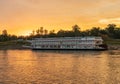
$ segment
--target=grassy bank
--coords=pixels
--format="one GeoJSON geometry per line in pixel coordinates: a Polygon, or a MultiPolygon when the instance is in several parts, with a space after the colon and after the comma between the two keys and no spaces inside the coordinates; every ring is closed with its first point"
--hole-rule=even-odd
{"type": "Polygon", "coordinates": [[[108,45],[108,49],[112,50],[116,49],[120,50],[120,39],[107,39],[105,40],[104,40],[107,45],[108,45]]]}
{"type": "Polygon", "coordinates": [[[109,39],[105,40],[105,43],[109,45],[120,45],[120,39],[109,39]]]}
{"type": "Polygon", "coordinates": [[[2,50],[9,49],[27,49],[22,46],[24,45],[29,45],[31,44],[25,41],[7,41],[5,42],[0,42],[0,49],[4,49],[2,50]]]}

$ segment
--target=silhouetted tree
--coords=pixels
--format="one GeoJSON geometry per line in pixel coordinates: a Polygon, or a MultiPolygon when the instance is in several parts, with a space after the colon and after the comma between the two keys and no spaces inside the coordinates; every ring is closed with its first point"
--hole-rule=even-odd
{"type": "Polygon", "coordinates": [[[100,36],[100,28],[98,27],[93,27],[90,31],[90,35],[93,36],[100,36]]]}
{"type": "Polygon", "coordinates": [[[37,35],[41,34],[40,33],[40,29],[37,29],[36,32],[37,35]]]}
{"type": "Polygon", "coordinates": [[[60,30],[57,32],[57,36],[60,37],[64,37],[65,35],[65,31],[64,30],[60,30]]]}
{"type": "Polygon", "coordinates": [[[45,29],[44,31],[44,35],[47,35],[48,34],[48,30],[45,29]]]}
{"type": "Polygon", "coordinates": [[[55,30],[51,30],[48,36],[51,37],[56,37],[56,35],[55,30]]]}
{"type": "Polygon", "coordinates": [[[106,28],[102,29],[99,27],[94,27],[91,29],[83,31],[80,31],[80,27],[77,25],[72,26],[72,30],[60,30],[56,33],[55,34],[55,30],[51,30],[48,34],[48,30],[47,30],[42,27],[41,27],[34,31],[33,29],[32,33],[28,36],[19,36],[17,37],[16,35],[12,35],[8,34],[7,30],[3,30],[1,35],[0,36],[0,41],[7,41],[21,39],[27,39],[25,38],[29,39],[43,37],[68,37],[83,36],[99,36],[103,37],[103,39],[113,38],[116,39],[120,39],[120,27],[116,27],[116,25],[114,24],[108,24],[106,28]]]}
{"type": "Polygon", "coordinates": [[[81,36],[90,36],[91,34],[90,30],[85,30],[87,31],[81,31],[81,36]]]}
{"type": "Polygon", "coordinates": [[[114,24],[108,24],[107,28],[106,29],[108,36],[112,38],[114,37],[114,31],[116,27],[116,25],[114,24]]]}
{"type": "Polygon", "coordinates": [[[6,35],[7,37],[8,34],[6,29],[2,31],[2,35],[6,35]]]}
{"type": "Polygon", "coordinates": [[[43,27],[40,27],[40,34],[43,35],[44,29],[43,27]]]}
{"type": "Polygon", "coordinates": [[[113,36],[113,38],[120,39],[120,28],[115,28],[113,36]]]}
{"type": "Polygon", "coordinates": [[[32,33],[33,37],[35,35],[35,31],[33,29],[32,33]]]}
{"type": "Polygon", "coordinates": [[[74,32],[74,36],[80,36],[80,27],[78,25],[74,25],[73,27],[72,25],[72,31],[74,32]]]}

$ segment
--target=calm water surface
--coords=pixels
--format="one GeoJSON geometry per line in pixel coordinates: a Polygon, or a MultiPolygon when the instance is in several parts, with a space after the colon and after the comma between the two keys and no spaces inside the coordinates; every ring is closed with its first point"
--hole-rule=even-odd
{"type": "Polygon", "coordinates": [[[120,52],[119,50],[115,51],[42,51],[22,50],[0,50],[0,84],[120,84],[120,52]]]}

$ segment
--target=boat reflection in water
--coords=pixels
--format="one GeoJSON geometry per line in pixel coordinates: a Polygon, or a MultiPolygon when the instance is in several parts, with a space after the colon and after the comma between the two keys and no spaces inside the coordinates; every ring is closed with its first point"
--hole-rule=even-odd
{"type": "Polygon", "coordinates": [[[7,50],[5,51],[1,50],[0,53],[0,83],[3,84],[119,84],[120,82],[120,51],[117,50],[113,51],[68,51],[42,51],[36,50],[38,51],[26,50],[7,50]]]}

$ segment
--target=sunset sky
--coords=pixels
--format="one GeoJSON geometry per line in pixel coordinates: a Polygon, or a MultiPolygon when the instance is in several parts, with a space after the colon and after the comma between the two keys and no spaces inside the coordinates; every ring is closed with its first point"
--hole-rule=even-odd
{"type": "Polygon", "coordinates": [[[38,28],[42,26],[46,29],[49,30],[55,29],[56,31],[60,29],[70,30],[71,28],[74,24],[78,24],[81,28],[81,30],[89,29],[90,28],[94,26],[98,27],[96,26],[104,27],[108,24],[110,23],[114,23],[118,25],[120,25],[120,0],[0,0],[0,33],[3,29],[7,29],[9,34],[23,35],[27,35],[33,31],[31,30],[35,30],[38,28]]]}

